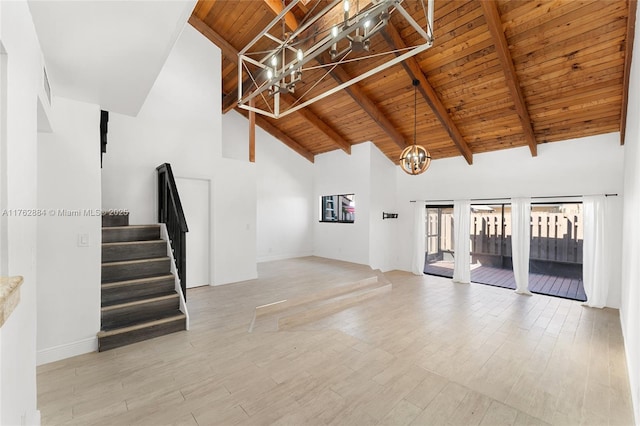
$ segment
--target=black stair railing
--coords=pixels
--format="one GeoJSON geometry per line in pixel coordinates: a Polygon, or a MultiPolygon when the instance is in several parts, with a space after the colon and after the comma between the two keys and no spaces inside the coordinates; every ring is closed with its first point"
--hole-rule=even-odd
{"type": "Polygon", "coordinates": [[[160,223],[165,223],[173,252],[175,262],[181,284],[182,292],[186,302],[186,234],[188,231],[186,220],[171,167],[170,163],[164,163],[156,168],[158,175],[158,219],[160,223]]]}

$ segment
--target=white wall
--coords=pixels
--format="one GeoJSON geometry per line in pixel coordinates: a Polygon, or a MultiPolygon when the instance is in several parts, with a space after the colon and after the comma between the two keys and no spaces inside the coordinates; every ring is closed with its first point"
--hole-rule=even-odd
{"type": "MultiPolygon", "coordinates": [[[[257,214],[256,234],[257,242],[257,262],[313,255],[313,229],[314,211],[312,207],[314,202],[313,189],[313,164],[264,131],[260,127],[256,127],[256,152],[257,214]]],[[[223,157],[232,158],[241,161],[248,161],[248,120],[240,114],[231,110],[222,118],[222,149],[223,157]]]]}
{"type": "Polygon", "coordinates": [[[607,250],[607,255],[605,258],[605,268],[608,272],[609,286],[608,296],[606,306],[617,309],[621,309],[622,299],[622,249],[623,227],[623,206],[624,200],[623,191],[619,191],[617,197],[606,197],[606,206],[607,212],[612,212],[612,215],[607,214],[605,228],[605,232],[608,238],[606,241],[607,250]]]}
{"type": "Polygon", "coordinates": [[[186,177],[212,178],[214,171],[215,158],[220,156],[220,114],[216,114],[220,107],[220,52],[218,48],[187,24],[176,44],[137,117],[131,117],[114,113],[110,114],[107,149],[103,159],[103,208],[129,209],[131,224],[155,223],[157,219],[156,192],[156,166],[166,162],[171,162],[174,174],[186,177]]]}
{"type": "Polygon", "coordinates": [[[255,164],[236,160],[222,159],[216,164],[216,174],[214,178],[214,242],[213,260],[214,264],[214,285],[227,284],[257,278],[256,251],[256,209],[257,201],[255,164]]]}
{"type": "Polygon", "coordinates": [[[371,167],[371,154],[372,144],[368,142],[352,146],[352,154],[348,155],[342,151],[334,151],[315,156],[314,177],[314,202],[313,206],[314,222],[314,254],[318,256],[362,264],[369,264],[370,217],[371,187],[370,181],[371,167]],[[320,197],[338,194],[355,194],[355,223],[320,223],[320,197]]]}
{"type": "Polygon", "coordinates": [[[102,178],[102,193],[103,209],[119,208],[130,210],[130,224],[157,223],[156,188],[156,166],[166,162],[171,163],[174,174],[179,177],[207,179],[211,181],[211,255],[210,270],[214,285],[256,278],[255,235],[255,174],[253,166],[221,157],[221,127],[220,50],[188,24],[178,40],[138,116],[134,118],[118,114],[110,114],[107,152],[104,156],[102,178]]]}
{"type": "Polygon", "coordinates": [[[258,261],[263,261],[313,255],[314,196],[313,191],[313,164],[261,129],[257,128],[256,133],[257,204],[257,249],[258,261]]]}
{"type": "MultiPolygon", "coordinates": [[[[640,55],[640,26],[636,26],[636,30],[632,65],[631,70],[626,128],[624,174],[623,236],[622,245],[622,304],[620,309],[622,330],[624,334],[628,368],[636,423],[640,423],[640,269],[640,223],[638,219],[640,210],[640,122],[638,118],[640,114],[640,55]]],[[[640,22],[640,8],[637,13],[637,21],[640,22]]]]}
{"type": "Polygon", "coordinates": [[[396,245],[397,219],[382,219],[382,213],[396,213],[397,202],[395,189],[396,171],[397,166],[388,159],[375,145],[371,145],[371,167],[370,174],[371,184],[369,217],[370,222],[369,235],[369,264],[372,268],[387,271],[395,268],[396,245]]]}
{"type": "Polygon", "coordinates": [[[101,207],[99,135],[100,111],[99,106],[54,97],[52,111],[53,133],[40,133],[38,137],[38,207],[47,211],[47,215],[38,218],[38,277],[37,298],[38,304],[37,335],[38,365],[97,350],[96,334],[100,328],[101,232],[101,217],[99,211],[101,207]],[[79,239],[82,234],[88,238],[88,246],[79,247],[79,239]]]}
{"type": "MultiPolygon", "coordinates": [[[[233,110],[232,110],[222,116],[222,157],[244,161],[249,161],[249,126],[248,121],[245,117],[233,110]]],[[[256,150],[262,140],[272,138],[272,136],[263,131],[260,127],[256,126],[256,150]]]]}
{"type": "MultiPolygon", "coordinates": [[[[532,157],[526,147],[474,155],[474,163],[471,167],[460,157],[433,161],[429,169],[422,175],[411,177],[397,168],[398,219],[398,269],[410,271],[412,225],[410,200],[450,200],[470,198],[498,198],[522,196],[553,196],[615,193],[622,194],[622,175],[624,147],[620,146],[618,133],[607,134],[561,142],[538,145],[538,157],[532,157]]],[[[614,211],[611,217],[615,220],[620,220],[620,211],[614,211]]],[[[619,246],[619,234],[612,243],[619,246]]]]}
{"type": "MultiPolygon", "coordinates": [[[[6,125],[6,170],[0,171],[0,175],[6,176],[7,191],[5,207],[11,209],[37,209],[37,94],[41,78],[41,53],[26,1],[11,2],[0,2],[0,41],[6,51],[8,59],[6,125]]],[[[39,424],[39,414],[36,407],[36,271],[37,221],[34,217],[9,217],[7,221],[8,234],[7,269],[2,273],[24,276],[24,283],[21,288],[21,302],[1,329],[0,340],[0,425],[39,424]]]]}

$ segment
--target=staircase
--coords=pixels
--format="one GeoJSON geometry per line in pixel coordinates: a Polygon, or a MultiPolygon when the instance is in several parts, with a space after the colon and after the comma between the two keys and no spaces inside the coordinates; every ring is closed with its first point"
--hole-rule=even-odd
{"type": "Polygon", "coordinates": [[[167,242],[161,238],[160,225],[144,225],[130,226],[128,215],[102,215],[102,274],[101,297],[101,330],[98,334],[99,352],[186,329],[186,316],[180,309],[180,297],[175,288],[175,278],[171,270],[171,258],[167,256],[167,242]]]}

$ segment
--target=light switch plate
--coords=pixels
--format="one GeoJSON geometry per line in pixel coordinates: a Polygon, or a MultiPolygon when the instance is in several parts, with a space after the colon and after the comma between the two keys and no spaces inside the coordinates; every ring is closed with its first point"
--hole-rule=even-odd
{"type": "Polygon", "coordinates": [[[89,245],[89,235],[87,234],[78,234],[78,247],[88,247],[89,245]]]}

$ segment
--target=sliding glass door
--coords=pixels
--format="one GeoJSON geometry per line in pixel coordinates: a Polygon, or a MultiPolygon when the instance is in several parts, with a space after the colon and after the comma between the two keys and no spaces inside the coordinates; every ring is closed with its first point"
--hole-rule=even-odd
{"type": "Polygon", "coordinates": [[[583,229],[583,214],[582,203],[558,203],[556,204],[532,204],[531,209],[531,234],[529,272],[529,289],[533,292],[584,301],[586,300],[582,279],[583,229]]]}
{"type": "Polygon", "coordinates": [[[425,246],[427,249],[425,263],[424,273],[446,277],[453,278],[454,261],[453,210],[453,206],[427,206],[426,217],[426,236],[425,246]]]}
{"type": "MultiPolygon", "coordinates": [[[[557,204],[532,204],[530,222],[529,290],[534,293],[556,296],[582,301],[586,300],[582,279],[583,222],[581,203],[559,203],[557,204]]],[[[511,207],[508,203],[496,205],[471,205],[471,282],[515,289],[515,277],[513,273],[511,246],[511,207]]]]}
{"type": "MultiPolygon", "coordinates": [[[[582,279],[583,219],[581,203],[558,203],[556,204],[532,204],[530,221],[529,290],[535,293],[557,296],[577,300],[586,300],[582,279]]],[[[513,289],[516,288],[512,259],[511,226],[512,221],[510,204],[493,204],[485,205],[473,204],[471,208],[469,236],[470,240],[471,282],[513,289]]],[[[424,273],[427,274],[453,278],[455,248],[454,243],[454,224],[453,206],[427,206],[425,243],[426,251],[424,273]]]]}
{"type": "Polygon", "coordinates": [[[471,205],[470,233],[471,243],[471,281],[473,282],[515,289],[515,278],[513,272],[511,253],[511,206],[507,204],[494,204],[490,205],[471,205]]]}

